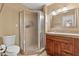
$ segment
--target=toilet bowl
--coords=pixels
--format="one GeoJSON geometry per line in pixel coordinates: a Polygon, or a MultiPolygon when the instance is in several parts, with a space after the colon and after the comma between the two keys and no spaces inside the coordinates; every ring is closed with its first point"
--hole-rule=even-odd
{"type": "Polygon", "coordinates": [[[20,47],[16,45],[15,46],[15,41],[16,35],[12,35],[14,36],[3,36],[3,42],[6,46],[7,47],[6,50],[5,54],[8,56],[17,56],[18,52],[19,54],[20,48],[20,47]]]}

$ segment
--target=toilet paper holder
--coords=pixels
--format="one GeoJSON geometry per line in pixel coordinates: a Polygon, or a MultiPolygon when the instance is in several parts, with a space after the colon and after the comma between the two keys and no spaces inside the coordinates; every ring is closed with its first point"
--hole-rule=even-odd
{"type": "Polygon", "coordinates": [[[5,45],[0,45],[0,56],[5,56],[5,52],[7,48],[5,45]]]}

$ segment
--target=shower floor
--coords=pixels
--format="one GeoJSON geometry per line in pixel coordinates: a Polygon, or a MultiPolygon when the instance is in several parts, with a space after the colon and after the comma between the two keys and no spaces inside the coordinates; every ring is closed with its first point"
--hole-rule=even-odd
{"type": "Polygon", "coordinates": [[[26,48],[27,50],[31,50],[34,51],[38,49],[38,45],[36,43],[35,45],[31,45],[26,48]]]}
{"type": "Polygon", "coordinates": [[[33,45],[28,46],[26,49],[25,55],[31,55],[38,54],[37,50],[38,52],[38,45],[37,44],[33,44],[33,45]]]}
{"type": "Polygon", "coordinates": [[[17,55],[20,56],[47,56],[47,54],[45,50],[43,50],[40,52],[41,51],[34,53],[36,52],[30,51],[31,52],[27,51],[27,54],[23,54],[25,55],[21,54],[17,55]]]}

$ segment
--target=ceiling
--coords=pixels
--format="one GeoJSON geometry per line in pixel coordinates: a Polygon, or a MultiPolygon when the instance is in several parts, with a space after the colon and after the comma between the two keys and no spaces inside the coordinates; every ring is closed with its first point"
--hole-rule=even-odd
{"type": "Polygon", "coordinates": [[[37,9],[42,9],[43,6],[49,3],[22,3],[22,5],[29,7],[30,9],[39,10],[37,9]]]}

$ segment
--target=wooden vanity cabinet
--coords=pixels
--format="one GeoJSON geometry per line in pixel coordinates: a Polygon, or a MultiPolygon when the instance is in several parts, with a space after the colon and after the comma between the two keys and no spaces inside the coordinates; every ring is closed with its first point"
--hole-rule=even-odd
{"type": "Polygon", "coordinates": [[[55,56],[70,56],[79,55],[79,38],[66,37],[64,36],[50,35],[46,34],[46,51],[48,55],[55,56]]]}

